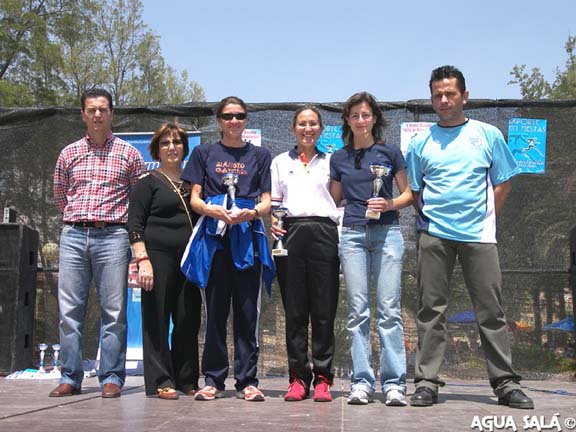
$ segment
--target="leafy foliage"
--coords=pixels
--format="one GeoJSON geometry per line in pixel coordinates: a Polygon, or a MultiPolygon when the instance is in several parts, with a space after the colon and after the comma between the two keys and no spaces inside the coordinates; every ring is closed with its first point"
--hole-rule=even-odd
{"type": "Polygon", "coordinates": [[[165,64],[158,38],[143,21],[141,14],[143,6],[140,0],[109,0],[102,2],[91,0],[3,0],[0,4],[0,106],[35,106],[76,105],[80,95],[85,89],[100,86],[107,88],[113,96],[116,105],[139,105],[179,103],[205,100],[202,87],[196,82],[189,79],[186,71],[178,72],[165,64]]]}
{"type": "Polygon", "coordinates": [[[550,83],[546,80],[539,68],[533,68],[528,73],[526,65],[515,65],[510,74],[515,78],[507,84],[519,84],[523,99],[567,99],[576,98],[576,36],[569,36],[565,46],[565,50],[568,57],[566,61],[565,70],[556,69],[554,82],[550,83]]]}

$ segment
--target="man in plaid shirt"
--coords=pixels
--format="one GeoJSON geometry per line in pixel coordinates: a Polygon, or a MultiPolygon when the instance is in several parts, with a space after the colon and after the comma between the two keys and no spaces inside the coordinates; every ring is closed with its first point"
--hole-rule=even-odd
{"type": "Polygon", "coordinates": [[[119,398],[125,379],[126,339],[127,335],[126,304],[128,265],[131,256],[126,223],[129,191],[146,168],[142,156],[135,148],[112,134],[113,103],[111,95],[103,89],[93,89],[85,92],[81,98],[82,107],[81,114],[88,133],[81,139],[63,149],[57,161],[54,176],[54,196],[57,205],[63,213],[64,226],[60,238],[60,249],[58,295],[60,318],[61,369],[62,377],[59,386],[50,393],[50,397],[68,396],[81,393],[81,386],[84,375],[82,364],[82,336],[90,285],[94,281],[99,299],[101,313],[99,381],[102,387],[102,398],[119,398]]]}

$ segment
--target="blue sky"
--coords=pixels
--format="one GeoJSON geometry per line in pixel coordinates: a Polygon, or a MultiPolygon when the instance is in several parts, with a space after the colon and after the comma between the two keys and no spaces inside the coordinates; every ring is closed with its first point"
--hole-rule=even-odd
{"type": "Polygon", "coordinates": [[[432,68],[445,64],[452,64],[460,68],[465,75],[471,99],[511,99],[522,98],[517,85],[508,85],[509,73],[516,64],[540,68],[548,80],[552,80],[557,67],[563,68],[566,60],[564,45],[570,34],[576,34],[576,1],[495,0],[442,2],[418,0],[409,1],[367,0],[353,1],[253,0],[143,0],[143,20],[159,36],[163,54],[168,64],[178,70],[187,69],[190,77],[202,85],[209,103],[233,94],[249,102],[341,102],[357,91],[370,90],[381,102],[428,98],[427,82],[432,68]]]}

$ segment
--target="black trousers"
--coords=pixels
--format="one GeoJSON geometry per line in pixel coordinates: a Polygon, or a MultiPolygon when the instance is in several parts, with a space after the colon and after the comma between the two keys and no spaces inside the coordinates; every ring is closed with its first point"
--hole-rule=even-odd
{"type": "Polygon", "coordinates": [[[159,388],[172,387],[185,392],[191,390],[198,389],[199,370],[198,337],[201,319],[201,296],[198,288],[189,283],[180,270],[180,254],[148,249],[154,273],[154,287],[152,291],[142,291],[141,301],[142,311],[143,343],[144,373],[146,395],[156,395],[159,388]],[[169,342],[169,328],[171,317],[173,324],[170,349],[169,342]]]}
{"type": "Polygon", "coordinates": [[[275,258],[276,270],[286,317],[286,341],[290,378],[290,382],[297,378],[303,380],[307,387],[318,382],[320,375],[332,382],[333,376],[331,368],[335,349],[334,324],[338,302],[339,286],[338,234],[336,224],[328,218],[287,218],[285,222],[286,235],[283,241],[289,256],[275,258]],[[308,353],[308,324],[311,323],[312,336],[311,341],[312,371],[309,364],[308,353]]]}

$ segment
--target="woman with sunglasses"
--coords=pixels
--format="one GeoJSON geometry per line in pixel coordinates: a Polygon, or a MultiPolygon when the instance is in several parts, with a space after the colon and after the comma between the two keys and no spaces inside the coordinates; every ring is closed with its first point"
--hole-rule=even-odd
{"type": "Polygon", "coordinates": [[[333,379],[331,367],[334,354],[334,323],[338,300],[339,284],[338,235],[337,227],[338,212],[329,190],[329,167],[330,155],[318,151],[315,146],[323,128],[321,115],[316,107],[306,106],[297,110],[294,116],[292,130],[298,142],[293,149],[274,158],[272,165],[272,205],[286,208],[287,214],[281,228],[277,225],[273,214],[271,229],[275,237],[281,237],[288,256],[276,256],[275,260],[286,320],[286,343],[290,376],[288,392],[284,396],[285,401],[300,401],[308,397],[310,385],[314,385],[314,402],[328,402],[332,400],[330,389],[333,379]],[[312,329],[311,349],[312,359],[312,369],[308,357],[308,329],[310,321],[312,329]]]}
{"type": "Polygon", "coordinates": [[[181,264],[188,279],[203,289],[206,311],[206,331],[201,370],[205,376],[206,386],[196,393],[195,400],[213,400],[219,397],[224,389],[229,367],[226,333],[230,304],[233,308],[234,368],[237,396],[248,401],[264,401],[264,396],[258,388],[257,367],[259,353],[258,328],[260,305],[260,281],[263,276],[268,287],[274,276],[274,269],[261,216],[269,212],[271,183],[270,172],[271,157],[268,150],[243,141],[242,136],[247,120],[246,104],[241,99],[232,96],[224,99],[217,105],[216,116],[221,132],[221,140],[213,144],[203,144],[195,148],[181,178],[192,183],[191,204],[193,209],[201,215],[181,264]]]}
{"type": "Polygon", "coordinates": [[[141,177],[131,192],[128,219],[129,236],[138,268],[138,282],[142,289],[141,300],[145,391],[147,396],[157,395],[160,399],[179,399],[178,389],[188,395],[194,395],[198,387],[199,372],[198,349],[198,335],[201,318],[201,298],[199,290],[188,282],[180,270],[180,261],[198,215],[190,209],[190,186],[180,180],[182,160],[188,155],[189,150],[187,133],[178,125],[166,122],[156,130],[149,146],[152,159],[159,162],[159,167],[141,177]],[[173,324],[171,339],[169,335],[170,319],[173,324]]]}
{"type": "Polygon", "coordinates": [[[377,325],[380,342],[380,379],[386,405],[406,406],[406,360],[401,309],[401,279],[403,260],[404,244],[398,218],[398,210],[411,205],[412,195],[408,184],[404,159],[398,146],[384,143],[382,135],[386,123],[382,112],[373,96],[366,92],[360,92],[350,97],[344,107],[342,115],[345,147],[336,152],[331,158],[331,193],[337,203],[346,198],[339,253],[346,285],[349,312],[347,325],[351,347],[353,372],[348,403],[363,405],[372,402],[375,389],[375,375],[373,370],[370,337],[370,289],[372,277],[376,291],[377,325]],[[393,197],[393,180],[397,186],[400,195],[393,197]]]}

